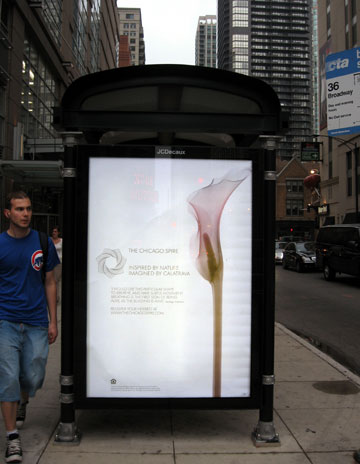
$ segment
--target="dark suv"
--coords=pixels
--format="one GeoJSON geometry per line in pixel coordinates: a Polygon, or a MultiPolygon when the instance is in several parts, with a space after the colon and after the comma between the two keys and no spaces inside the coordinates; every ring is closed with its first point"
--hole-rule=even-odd
{"type": "Polygon", "coordinates": [[[325,280],[332,280],[336,277],[336,272],[348,274],[356,276],[360,276],[360,224],[344,224],[338,225],[323,226],[320,230],[316,240],[316,255],[317,267],[323,270],[325,280]]]}

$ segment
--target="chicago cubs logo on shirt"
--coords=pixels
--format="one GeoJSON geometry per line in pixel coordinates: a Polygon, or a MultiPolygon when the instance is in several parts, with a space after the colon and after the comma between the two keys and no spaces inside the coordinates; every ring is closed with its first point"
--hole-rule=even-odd
{"type": "Polygon", "coordinates": [[[37,250],[32,254],[31,261],[32,266],[34,270],[39,271],[40,271],[43,265],[43,254],[42,250],[37,250]]]}

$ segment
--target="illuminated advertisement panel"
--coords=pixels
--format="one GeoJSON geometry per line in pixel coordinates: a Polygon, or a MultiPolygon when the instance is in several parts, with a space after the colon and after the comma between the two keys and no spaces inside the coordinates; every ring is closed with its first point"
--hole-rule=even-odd
{"type": "Polygon", "coordinates": [[[253,162],[247,159],[181,159],[154,157],[89,157],[88,174],[87,278],[86,287],[87,314],[86,323],[86,398],[248,398],[251,393],[252,262],[252,177],[253,162]]]}

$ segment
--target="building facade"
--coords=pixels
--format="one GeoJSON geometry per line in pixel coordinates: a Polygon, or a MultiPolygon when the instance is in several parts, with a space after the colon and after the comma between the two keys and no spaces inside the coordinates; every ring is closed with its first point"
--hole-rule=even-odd
{"type": "Polygon", "coordinates": [[[289,159],[300,154],[300,142],[313,133],[313,99],[311,67],[312,63],[312,0],[218,0],[218,67],[224,69],[249,75],[260,78],[270,84],[278,94],[284,111],[290,113],[289,130],[280,145],[278,151],[281,159],[289,159]]]}
{"type": "Polygon", "coordinates": [[[360,144],[360,134],[345,135],[329,137],[327,130],[327,92],[325,70],[325,59],[327,55],[360,46],[360,32],[359,28],[360,14],[360,3],[353,0],[318,0],[318,29],[320,87],[320,135],[317,139],[322,143],[323,151],[323,161],[320,168],[321,180],[321,201],[326,213],[321,219],[320,225],[359,222],[359,202],[360,180],[358,148],[360,144]]]}
{"type": "Polygon", "coordinates": [[[144,34],[141,16],[141,8],[118,8],[118,15],[120,26],[120,34],[123,35],[128,36],[131,55],[131,65],[145,65],[145,47],[144,34]]]}
{"type": "Polygon", "coordinates": [[[317,165],[300,162],[300,144],[314,133],[313,125],[315,121],[315,97],[313,89],[313,83],[317,76],[312,73],[312,68],[316,63],[316,55],[312,52],[316,43],[314,32],[315,25],[314,21],[314,0],[218,0],[218,67],[232,71],[260,78],[272,86],[278,95],[283,111],[289,113],[289,130],[284,138],[279,142],[277,152],[277,189],[276,212],[276,237],[295,235],[308,238],[313,238],[316,224],[316,215],[313,207],[308,211],[308,204],[313,202],[311,194],[304,186],[304,180],[317,165]]]}
{"type": "Polygon", "coordinates": [[[116,10],[110,0],[97,1],[91,4],[80,0],[72,0],[65,3],[58,0],[46,0],[15,3],[5,0],[1,4],[1,34],[3,38],[1,45],[0,66],[4,70],[1,90],[2,94],[2,126],[0,146],[4,158],[18,158],[23,155],[19,152],[14,152],[14,145],[18,149],[19,145],[18,140],[24,140],[24,148],[26,152],[26,141],[36,139],[52,139],[58,137],[52,126],[52,107],[58,105],[65,88],[75,79],[84,74],[117,67],[119,38],[116,10]]]}
{"type": "MultiPolygon", "coordinates": [[[[90,3],[84,0],[32,0],[16,2],[1,0],[0,49],[0,160],[58,160],[61,156],[61,139],[52,126],[53,118],[53,107],[59,106],[64,91],[71,82],[82,75],[116,67],[118,62],[119,28],[116,5],[110,0],[96,0],[90,3]]],[[[53,214],[55,221],[59,213],[59,189],[50,188],[37,182],[32,185],[18,184],[12,176],[5,175],[1,166],[0,174],[2,203],[7,190],[21,187],[30,190],[34,205],[34,210],[46,216],[53,214]]]]}
{"type": "Polygon", "coordinates": [[[195,43],[195,65],[199,66],[212,67],[216,68],[217,61],[216,54],[216,33],[217,23],[215,15],[207,15],[205,16],[200,16],[198,20],[195,43]]]}
{"type": "Polygon", "coordinates": [[[129,36],[122,35],[120,36],[119,49],[119,64],[118,62],[119,67],[122,67],[131,66],[131,54],[129,40],[129,36]]]}
{"type": "Polygon", "coordinates": [[[312,11],[312,26],[313,24],[312,31],[312,86],[313,92],[312,96],[313,114],[313,126],[314,134],[318,134],[319,130],[319,57],[318,34],[318,0],[313,0],[312,11]]]}
{"type": "Polygon", "coordinates": [[[308,177],[313,166],[313,163],[302,163],[295,157],[288,161],[277,159],[276,206],[276,238],[281,239],[284,237],[299,237],[313,241],[317,227],[317,213],[314,208],[307,207],[314,202],[313,195],[313,191],[304,185],[304,178],[308,177]]]}

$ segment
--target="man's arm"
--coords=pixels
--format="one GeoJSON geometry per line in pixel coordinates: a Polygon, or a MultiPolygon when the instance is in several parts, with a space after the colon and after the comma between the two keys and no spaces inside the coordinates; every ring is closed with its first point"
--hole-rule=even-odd
{"type": "Polygon", "coordinates": [[[56,283],[54,275],[54,270],[46,272],[45,281],[45,293],[48,307],[49,317],[49,324],[48,335],[49,345],[55,342],[58,334],[57,323],[57,296],[56,283]]]}

